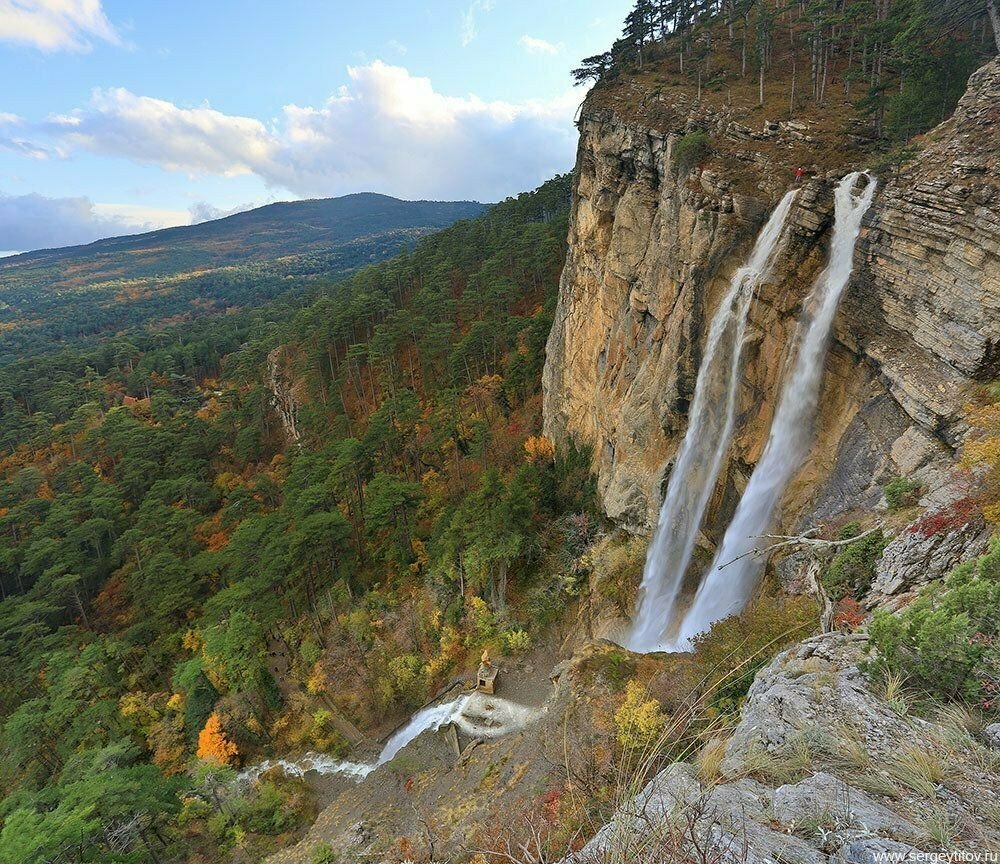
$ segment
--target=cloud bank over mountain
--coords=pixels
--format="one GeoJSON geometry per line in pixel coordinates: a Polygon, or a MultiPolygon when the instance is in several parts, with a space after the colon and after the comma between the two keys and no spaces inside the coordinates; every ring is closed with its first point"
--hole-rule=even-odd
{"type": "Polygon", "coordinates": [[[175,225],[188,224],[192,218],[189,212],[140,207],[134,205],[96,204],[86,197],[53,198],[35,194],[13,196],[0,194],[0,250],[5,252],[30,250],[88,243],[104,237],[142,232],[175,225]]]}
{"type": "MultiPolygon", "coordinates": [[[[349,83],[317,106],[287,105],[270,121],[227,113],[208,105],[185,106],[119,87],[94,90],[84,106],[34,122],[12,114],[0,118],[0,146],[34,159],[70,160],[86,154],[123,159],[196,178],[254,176],[272,191],[268,198],[329,197],[360,191],[374,191],[409,199],[496,201],[534,186],[571,166],[575,149],[573,118],[580,94],[570,91],[549,101],[487,101],[475,95],[452,96],[437,92],[429,78],[412,75],[406,68],[377,61],[348,69],[349,83]]],[[[87,242],[110,233],[127,233],[212,218],[241,210],[194,203],[185,211],[150,211],[95,204],[88,198],[47,198],[37,194],[2,198],[4,220],[0,225],[0,249],[27,249],[87,242]]]]}
{"type": "Polygon", "coordinates": [[[286,105],[273,122],[229,114],[209,106],[187,107],[120,88],[95,89],[88,104],[67,114],[53,116],[34,128],[43,141],[28,143],[38,149],[55,148],[66,154],[82,151],[125,158],[192,175],[256,175],[268,185],[303,197],[332,196],[366,189],[408,198],[473,198],[490,201],[527,188],[570,166],[575,145],[572,119],[578,97],[570,91],[556,100],[523,102],[487,101],[474,95],[450,96],[437,92],[428,78],[413,76],[405,68],[377,62],[347,69],[351,82],[318,106],[286,105]]]}

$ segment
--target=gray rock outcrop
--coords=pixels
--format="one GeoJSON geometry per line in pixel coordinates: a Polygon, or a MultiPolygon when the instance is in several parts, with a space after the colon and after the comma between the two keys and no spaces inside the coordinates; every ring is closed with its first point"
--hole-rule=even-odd
{"type": "Polygon", "coordinates": [[[809,639],[776,657],[757,675],[730,741],[718,777],[706,780],[692,764],[674,763],[660,772],[565,864],[605,864],[610,863],[667,864],[698,848],[715,861],[829,864],[876,864],[884,854],[920,856],[943,851],[970,851],[1000,848],[1000,828],[991,815],[1000,804],[1000,774],[983,747],[951,726],[899,715],[866,681],[857,667],[868,651],[863,637],[830,634],[809,639]],[[944,780],[937,785],[914,782],[921,752],[933,763],[943,765],[944,780]]]}

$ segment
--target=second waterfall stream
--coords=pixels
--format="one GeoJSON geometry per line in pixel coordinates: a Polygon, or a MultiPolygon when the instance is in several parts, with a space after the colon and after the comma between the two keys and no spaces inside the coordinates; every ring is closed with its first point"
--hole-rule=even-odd
{"type": "Polygon", "coordinates": [[[740,611],[752,595],[765,563],[752,553],[760,535],[768,530],[788,483],[809,451],[828,341],[839,302],[853,269],[853,254],[863,218],[872,201],[877,182],[862,172],[851,172],[839,182],[835,192],[835,220],[828,262],[805,302],[796,348],[786,370],[780,400],[765,448],[691,606],[677,627],[677,601],[705,510],[731,437],[740,373],[741,344],[752,291],[743,290],[737,280],[751,280],[754,286],[767,276],[793,194],[786,195],[762,231],[748,265],[738,273],[711,324],[704,360],[700,369],[688,429],[671,474],[656,533],[648,553],[638,611],[627,646],[638,652],[689,650],[693,638],[719,620],[740,611]],[[865,186],[856,191],[863,177],[865,186]]]}
{"type": "Polygon", "coordinates": [[[684,575],[690,562],[703,516],[717,479],[733,428],[743,345],[748,314],[757,287],[768,275],[779,247],[782,231],[796,194],[794,190],[786,193],[760,232],[747,263],[734,273],[727,292],[711,320],[704,356],[695,386],[688,428],[673,466],[655,534],[647,554],[637,615],[627,645],[636,652],[662,651],[684,575]]]}

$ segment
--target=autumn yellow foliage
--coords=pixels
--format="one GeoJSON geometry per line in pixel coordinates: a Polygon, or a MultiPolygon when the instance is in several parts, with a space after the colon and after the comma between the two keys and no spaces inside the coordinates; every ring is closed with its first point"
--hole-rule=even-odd
{"type": "Polygon", "coordinates": [[[222,727],[218,712],[213,712],[208,718],[204,727],[199,734],[197,754],[198,758],[204,761],[225,765],[229,765],[238,754],[237,746],[229,740],[222,727]]]}
{"type": "Polygon", "coordinates": [[[627,750],[644,751],[654,746],[665,729],[667,718],[656,699],[648,698],[647,688],[638,680],[634,679],[626,684],[625,699],[614,714],[618,743],[627,750]]]}
{"type": "Polygon", "coordinates": [[[982,489],[981,497],[983,514],[987,520],[995,526],[1000,525],[1000,401],[988,405],[967,408],[966,418],[971,430],[963,451],[963,464],[981,473],[982,489]]]}
{"type": "Polygon", "coordinates": [[[524,449],[529,461],[534,462],[549,462],[554,460],[555,454],[555,447],[552,441],[544,436],[529,436],[524,443],[524,449]]]}

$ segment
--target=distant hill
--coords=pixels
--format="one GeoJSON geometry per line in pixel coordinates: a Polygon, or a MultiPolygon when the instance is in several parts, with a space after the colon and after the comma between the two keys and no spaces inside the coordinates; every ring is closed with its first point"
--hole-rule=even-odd
{"type": "Polygon", "coordinates": [[[135,327],[170,322],[264,302],[295,286],[295,278],[337,278],[360,266],[387,258],[420,236],[481,213],[485,206],[476,202],[404,201],[371,192],[336,198],[277,203],[200,224],[96,241],[87,245],[37,251],[0,259],[0,362],[62,345],[123,333],[135,327]]]}

